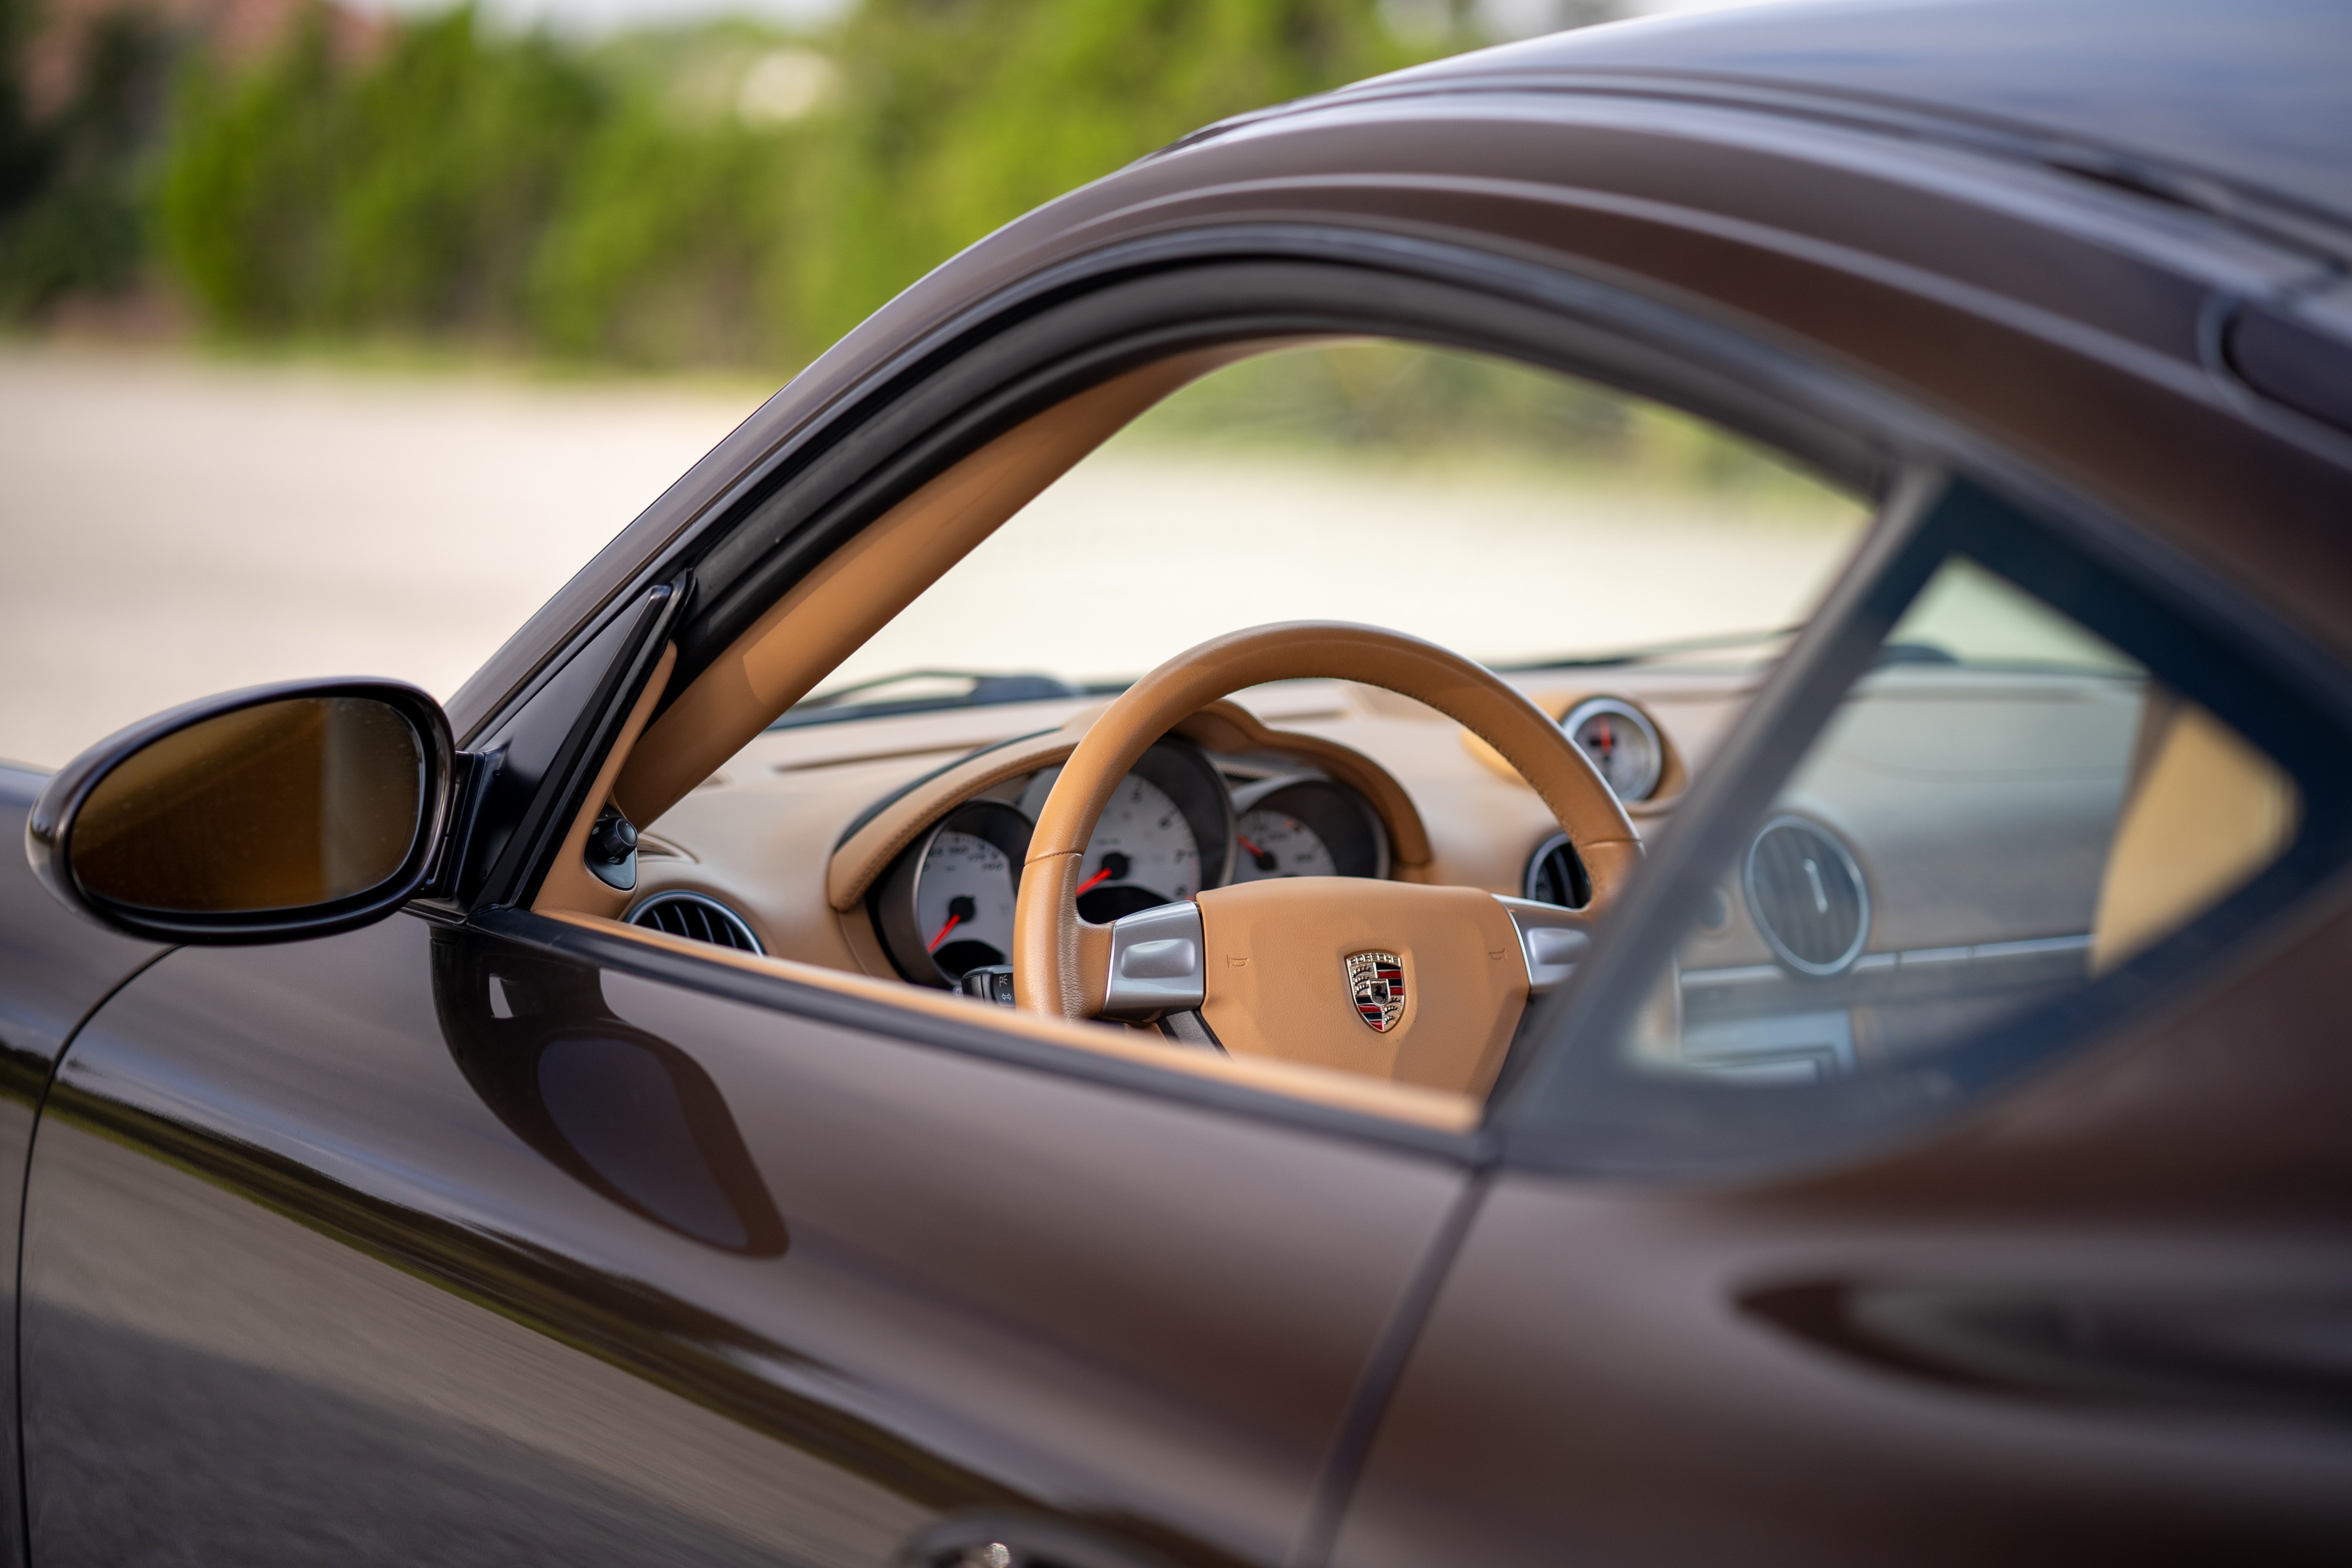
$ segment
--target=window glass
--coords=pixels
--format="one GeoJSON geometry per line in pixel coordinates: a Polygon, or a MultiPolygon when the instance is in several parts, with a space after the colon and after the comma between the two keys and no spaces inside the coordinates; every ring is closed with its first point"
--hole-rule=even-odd
{"type": "Polygon", "coordinates": [[[1643,1071],[1758,1085],[1817,1084],[1918,1059],[2069,995],[2187,925],[2277,859],[2294,836],[2298,792],[2280,767],[2211,713],[2170,693],[2130,657],[1983,566],[1955,556],[1930,579],[1704,900],[1659,996],[1631,1030],[1625,1055],[1643,1071]]]}
{"type": "Polygon", "coordinates": [[[1869,518],[1865,503],[1713,424],[1586,382],[1472,355],[1381,341],[1277,351],[1212,372],[1145,413],[1009,521],[834,673],[816,702],[863,685],[860,700],[918,700],[971,674],[1045,674],[1079,686],[1118,685],[1208,637],[1272,621],[1330,619],[1372,623],[1423,636],[1496,666],[1520,666],[1728,639],[1712,656],[1750,661],[1778,653],[1786,630],[1804,619],[1869,518]]]}

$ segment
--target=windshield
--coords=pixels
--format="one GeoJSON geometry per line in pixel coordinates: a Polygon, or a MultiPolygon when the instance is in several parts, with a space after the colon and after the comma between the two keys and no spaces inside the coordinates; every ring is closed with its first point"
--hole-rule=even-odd
{"type": "Polygon", "coordinates": [[[1198,642],[1246,625],[1308,618],[1368,622],[1421,635],[1501,669],[1657,662],[1744,665],[1776,658],[1855,543],[1870,515],[1864,501],[1710,423],[1587,382],[1475,356],[1395,343],[1353,343],[1276,352],[1224,368],[1174,393],[1072,469],[879,632],[782,723],[1115,690],[1198,642]]]}

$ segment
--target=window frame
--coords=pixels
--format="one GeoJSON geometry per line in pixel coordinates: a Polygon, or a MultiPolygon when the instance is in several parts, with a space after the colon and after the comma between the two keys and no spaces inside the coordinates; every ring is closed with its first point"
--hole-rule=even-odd
{"type": "Polygon", "coordinates": [[[1585,967],[1585,983],[1567,988],[1528,1029],[1497,1090],[1492,1118],[1511,1164],[1549,1171],[1628,1179],[1678,1181],[1780,1177],[1846,1162],[1918,1137],[2211,982],[2257,934],[2319,894],[2352,859],[2352,798],[2328,781],[2352,776],[2352,681],[2335,660],[2188,558],[2122,520],[2021,476],[1921,468],[1906,476],[1885,526],[1784,659],[1690,795],[1585,967]],[[1644,1073],[1623,1061],[1620,1045],[1707,897],[1932,575],[1952,558],[1968,558],[2022,589],[2139,662],[2152,680],[2215,714],[2294,779],[2304,806],[2293,840],[2263,871],[2180,928],[2076,990],[1910,1060],[1853,1076],[1780,1090],[1644,1073]]]}
{"type": "MultiPolygon", "coordinates": [[[[1589,380],[1683,410],[1841,478],[1880,504],[1858,555],[1835,581],[1812,626],[1835,620],[1906,532],[1924,455],[1968,450],[1964,432],[1825,361],[1619,284],[1461,246],[1373,232],[1290,224],[1242,225],[1114,246],[1021,287],[1022,309],[991,299],[972,308],[990,329],[886,368],[847,398],[824,441],[772,454],[745,470],[714,510],[718,519],[651,558],[639,575],[680,580],[693,600],[678,624],[682,687],[697,649],[724,644],[730,622],[747,622],[892,504],[990,438],[1076,391],[1153,360],[1223,342],[1297,335],[1372,336],[1489,355],[1589,380]]],[[[513,936],[722,995],[749,995],[781,1012],[839,1018],[874,1032],[1122,1084],[1152,1093],[1447,1152],[1482,1165],[1525,1130],[1507,1118],[1527,1070],[1564,1050],[1553,1010],[1535,1017],[1475,1132],[1456,1135],[1124,1062],[1087,1061],[979,1024],[959,1029],[884,1003],[856,1004],[779,977],[773,981],[505,908],[473,915],[513,936]]],[[[1822,638],[1809,632],[1765,685],[1761,707],[1822,638]]],[[[532,708],[530,697],[488,725],[477,745],[490,747],[532,708]]],[[[578,639],[593,639],[633,602],[625,600],[578,639]]],[[[1616,924],[1639,912],[1642,877],[1616,924]]],[[[560,660],[542,671],[538,694],[564,668],[560,660]]],[[[466,912],[446,906],[419,911],[445,919],[466,912]]],[[[604,759],[599,750],[576,763],[591,771],[604,759]]]]}

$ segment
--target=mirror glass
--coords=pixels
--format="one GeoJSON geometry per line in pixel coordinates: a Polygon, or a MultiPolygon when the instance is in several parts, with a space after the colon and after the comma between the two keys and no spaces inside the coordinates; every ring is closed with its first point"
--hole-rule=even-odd
{"type": "Polygon", "coordinates": [[[425,746],[410,721],[391,704],[358,696],[301,696],[252,706],[200,722],[135,752],[98,783],[76,817],[68,851],[71,873],[87,894],[119,904],[171,913],[227,914],[309,907],[364,893],[396,874],[415,845],[425,806],[425,746]]]}

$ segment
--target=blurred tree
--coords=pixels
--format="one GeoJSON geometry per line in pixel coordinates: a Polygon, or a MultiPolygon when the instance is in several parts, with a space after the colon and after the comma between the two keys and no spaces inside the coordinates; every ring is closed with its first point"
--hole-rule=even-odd
{"type": "Polygon", "coordinates": [[[168,35],[151,18],[136,12],[110,12],[95,19],[81,45],[69,96],[56,110],[37,120],[25,102],[20,62],[28,7],[22,0],[0,0],[0,317],[35,313],[74,293],[112,293],[133,280],[145,256],[145,162],[158,123],[170,56],[168,35]]]}
{"type": "Polygon", "coordinates": [[[1223,117],[1342,84],[1459,45],[1452,30],[1407,47],[1383,26],[1377,0],[866,0],[845,25],[838,43],[847,88],[829,135],[814,141],[803,191],[807,223],[823,225],[824,242],[803,252],[793,289],[806,349],[820,348],[940,260],[1028,209],[1223,117]]]}
{"type": "Polygon", "coordinates": [[[525,336],[531,265],[584,141],[609,113],[603,87],[580,61],[542,37],[484,38],[467,7],[405,26],[374,61],[341,64],[331,50],[323,14],[314,12],[291,46],[260,68],[238,74],[203,64],[188,77],[161,183],[159,214],[166,256],[216,325],[247,330],[467,332],[520,340],[525,336]]]}
{"type": "Polygon", "coordinates": [[[540,345],[561,355],[655,364],[683,361],[724,364],[790,362],[795,347],[763,287],[789,237],[790,142],[784,136],[726,122],[684,127],[641,101],[615,116],[583,148],[562,200],[538,245],[531,279],[530,320],[540,345]]]}
{"type": "MultiPolygon", "coordinates": [[[[151,214],[162,261],[213,327],[234,333],[463,335],[570,356],[782,365],[813,355],[927,269],[1020,213],[1223,116],[1340,84],[1468,42],[1475,0],[1424,0],[1402,26],[1398,0],[865,0],[823,39],[794,39],[740,22],[637,37],[591,48],[486,28],[469,7],[391,25],[363,50],[349,47],[353,14],[314,0],[303,20],[258,62],[197,52],[183,73],[160,149],[146,146],[163,57],[129,20],[87,57],[83,91],[53,125],[31,123],[13,98],[18,74],[0,68],[0,307],[119,280],[139,261],[142,215],[151,214]]],[[[0,0],[2,24],[30,0],[0,0]]]]}

